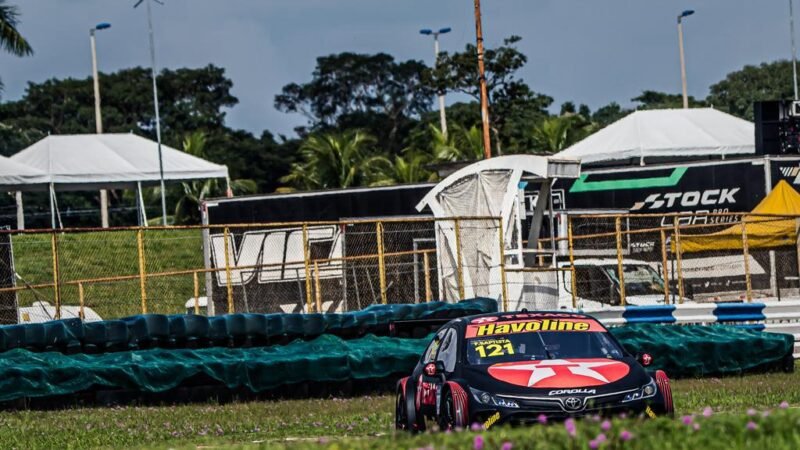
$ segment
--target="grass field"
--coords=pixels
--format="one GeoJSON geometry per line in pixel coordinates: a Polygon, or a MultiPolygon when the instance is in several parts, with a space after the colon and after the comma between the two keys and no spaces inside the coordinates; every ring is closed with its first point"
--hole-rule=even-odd
{"type": "MultiPolygon", "coordinates": [[[[273,448],[416,448],[431,445],[437,448],[473,448],[478,434],[485,442],[484,449],[500,449],[505,442],[511,442],[514,448],[585,448],[601,431],[601,423],[590,420],[579,421],[575,437],[570,437],[563,424],[510,429],[500,428],[485,432],[425,434],[418,436],[396,435],[393,430],[393,397],[386,395],[346,399],[267,401],[223,404],[208,404],[154,407],[83,408],[52,411],[20,411],[0,412],[0,448],[198,448],[268,447],[273,448]]],[[[677,412],[676,419],[641,420],[637,419],[615,419],[600,448],[768,448],[772,450],[800,447],[800,410],[778,408],[783,401],[800,406],[800,377],[794,374],[770,374],[718,379],[677,380],[672,383],[677,412]],[[623,429],[633,433],[633,439],[623,443],[619,437],[623,429]],[[682,416],[694,414],[691,425],[684,425],[682,416]],[[703,410],[712,407],[712,417],[703,417],[703,410]],[[748,430],[747,425],[751,420],[756,429],[748,430]]]]}
{"type": "MultiPolygon", "coordinates": [[[[64,282],[86,279],[120,276],[139,276],[139,266],[136,231],[102,231],[97,232],[57,234],[60,278],[64,282]]],[[[147,230],[143,234],[146,273],[152,273],[203,268],[202,237],[200,230],[147,230]]],[[[140,283],[138,278],[131,280],[84,284],[85,303],[106,319],[141,313],[140,283]]],[[[24,234],[13,237],[15,269],[26,282],[32,285],[53,282],[53,264],[51,234],[24,234]]],[[[147,279],[146,287],[148,312],[161,313],[177,313],[185,311],[184,304],[193,294],[193,280],[191,275],[147,279]]],[[[39,299],[53,303],[53,288],[20,291],[19,297],[21,306],[26,306],[39,299]]],[[[61,291],[63,305],[79,305],[77,285],[63,287],[61,291]]]]}

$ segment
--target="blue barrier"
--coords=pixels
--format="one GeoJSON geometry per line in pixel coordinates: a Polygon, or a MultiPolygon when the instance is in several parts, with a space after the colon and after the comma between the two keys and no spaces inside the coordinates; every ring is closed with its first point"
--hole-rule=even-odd
{"type": "Polygon", "coordinates": [[[713,312],[719,322],[731,322],[754,321],[762,321],[766,318],[763,312],[765,305],[764,303],[719,303],[713,312]]]}
{"type": "Polygon", "coordinates": [[[622,315],[626,322],[627,323],[674,323],[676,320],[672,314],[675,309],[675,305],[659,305],[657,306],[636,306],[626,307],[622,315]]]}

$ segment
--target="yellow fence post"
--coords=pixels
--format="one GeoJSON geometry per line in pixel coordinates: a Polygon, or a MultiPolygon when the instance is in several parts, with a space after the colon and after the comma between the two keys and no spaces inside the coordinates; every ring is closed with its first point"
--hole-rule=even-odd
{"type": "Polygon", "coordinates": [[[305,222],[302,227],[303,251],[306,291],[306,312],[310,312],[312,307],[312,291],[310,261],[310,250],[308,232],[308,227],[305,222]]]}
{"type": "Polygon", "coordinates": [[[140,227],[137,231],[137,251],[139,272],[140,290],[141,309],[143,314],[147,313],[146,277],[146,262],[144,250],[143,230],[140,227]]]}
{"type": "Polygon", "coordinates": [[[676,214],[673,218],[673,223],[675,247],[676,268],[679,297],[679,304],[683,304],[684,294],[684,288],[682,268],[682,250],[680,238],[680,232],[679,219],[676,214]]]}
{"type": "Polygon", "coordinates": [[[568,215],[567,220],[568,248],[570,265],[571,279],[571,289],[572,305],[573,309],[577,309],[577,298],[576,287],[577,287],[575,266],[574,261],[573,229],[572,226],[572,218],[568,215]]]}
{"type": "Polygon", "coordinates": [[[432,296],[430,270],[429,254],[426,250],[423,254],[424,277],[425,279],[425,301],[430,303],[432,296]]]}
{"type": "Polygon", "coordinates": [[[197,316],[200,312],[199,301],[199,285],[198,272],[194,270],[193,275],[193,283],[194,305],[194,311],[197,316]]]}
{"type": "Polygon", "coordinates": [[[458,288],[460,300],[463,300],[465,296],[464,282],[463,277],[463,269],[462,252],[460,232],[460,221],[457,217],[454,221],[455,235],[456,252],[457,264],[457,274],[458,288]]]}
{"type": "Polygon", "coordinates": [[[314,275],[315,291],[316,311],[314,312],[320,313],[322,312],[321,303],[321,290],[320,286],[319,269],[318,264],[315,260],[314,265],[314,275]]]}
{"type": "Polygon", "coordinates": [[[79,317],[81,320],[85,320],[84,305],[84,290],[83,283],[79,282],[78,284],[79,304],[79,317]]]}
{"type": "Polygon", "coordinates": [[[383,226],[383,222],[376,222],[376,235],[378,256],[380,295],[382,304],[387,304],[387,292],[385,266],[384,251],[383,226]]]}
{"type": "Polygon", "coordinates": [[[53,266],[54,293],[55,313],[55,319],[57,320],[61,318],[61,300],[60,283],[59,268],[58,245],[57,233],[54,230],[51,236],[52,264],[53,266]]]}
{"type": "Polygon", "coordinates": [[[503,311],[508,311],[507,279],[505,269],[505,253],[504,236],[502,219],[498,219],[499,248],[499,257],[500,259],[499,264],[501,280],[501,290],[503,307],[503,311]]]}
{"type": "Polygon", "coordinates": [[[749,258],[749,250],[746,226],[745,222],[743,217],[741,222],[742,230],[742,247],[744,259],[745,280],[746,286],[746,300],[751,303],[752,300],[752,289],[750,269],[749,258]]]}
{"type": "Polygon", "coordinates": [[[615,219],[616,241],[616,247],[618,270],[618,276],[620,287],[620,300],[622,306],[626,306],[626,299],[625,286],[623,262],[622,243],[621,216],[617,216],[615,219]]]}
{"type": "Polygon", "coordinates": [[[662,267],[662,274],[664,282],[664,300],[665,304],[670,304],[670,295],[669,276],[667,264],[668,260],[667,258],[666,235],[665,231],[661,228],[660,233],[661,245],[662,267]]]}
{"type": "Polygon", "coordinates": [[[231,277],[231,270],[229,250],[230,246],[229,240],[230,236],[229,228],[225,227],[223,231],[224,249],[224,257],[226,276],[227,301],[228,303],[228,313],[230,314],[234,313],[233,288],[231,277]]]}

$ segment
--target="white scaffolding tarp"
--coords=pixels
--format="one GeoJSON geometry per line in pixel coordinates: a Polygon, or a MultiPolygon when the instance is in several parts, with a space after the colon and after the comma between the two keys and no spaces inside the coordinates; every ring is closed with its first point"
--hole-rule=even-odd
{"type": "Polygon", "coordinates": [[[713,157],[723,158],[729,155],[746,155],[755,153],[755,137],[754,124],[750,122],[711,108],[642,110],[630,114],[555,155],[556,157],[580,159],[583,164],[619,161],[632,161],[644,165],[648,158],[683,160],[713,157]]]}

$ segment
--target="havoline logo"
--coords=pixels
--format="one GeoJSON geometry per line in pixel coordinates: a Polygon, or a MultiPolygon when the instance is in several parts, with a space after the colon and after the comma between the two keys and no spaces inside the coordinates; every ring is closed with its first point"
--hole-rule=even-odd
{"type": "Polygon", "coordinates": [[[664,208],[671,208],[676,207],[691,208],[699,206],[708,206],[731,205],[736,204],[736,200],[735,196],[741,188],[735,187],[736,188],[713,189],[698,191],[659,193],[651,194],[643,201],[637,202],[631,207],[631,211],[642,210],[658,210],[664,208]]]}

